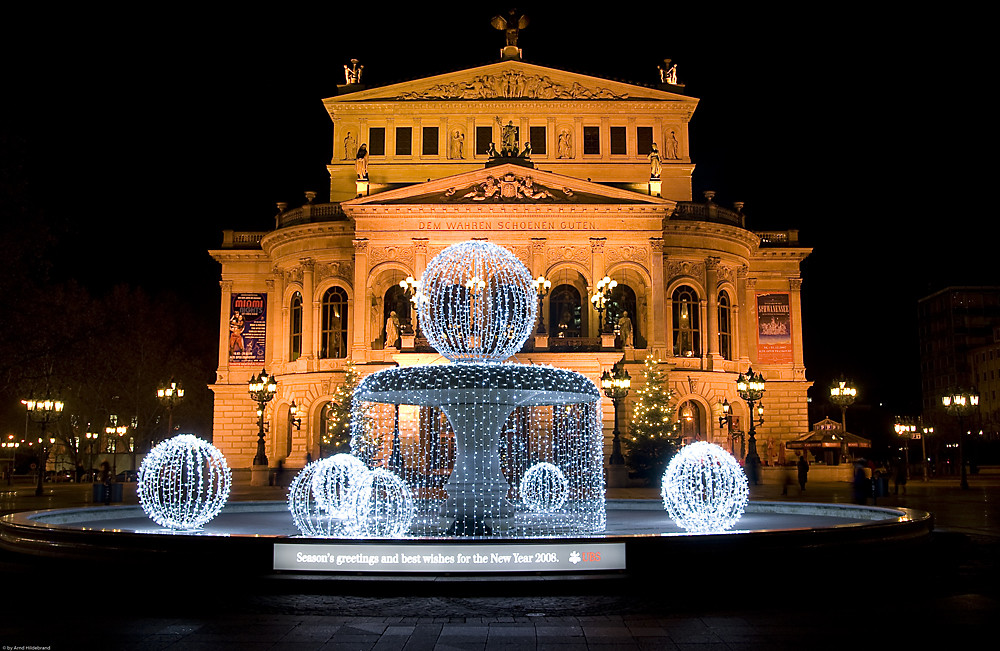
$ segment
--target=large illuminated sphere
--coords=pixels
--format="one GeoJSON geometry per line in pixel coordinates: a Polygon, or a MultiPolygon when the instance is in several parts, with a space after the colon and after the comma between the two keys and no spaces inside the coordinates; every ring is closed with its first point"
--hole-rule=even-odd
{"type": "Polygon", "coordinates": [[[520,483],[520,495],[525,504],[533,511],[547,513],[558,510],[566,501],[569,489],[569,483],[561,469],[549,462],[541,462],[535,464],[526,471],[520,483]]]}
{"type": "Polygon", "coordinates": [[[223,455],[216,447],[190,434],[182,434],[156,445],[143,461],[138,472],[137,492],[140,504],[147,515],[159,525],[177,530],[198,530],[219,513],[227,501],[232,481],[232,474],[223,455]]]}
{"type": "Polygon", "coordinates": [[[418,303],[420,324],[430,344],[444,357],[457,362],[500,362],[515,354],[525,342],[534,324],[537,310],[537,298],[530,272],[515,255],[503,247],[484,241],[468,241],[449,246],[429,262],[421,278],[421,297],[418,303]]]}
{"type": "Polygon", "coordinates": [[[350,515],[350,525],[354,534],[363,537],[401,537],[406,533],[413,521],[414,515],[414,503],[410,489],[402,479],[392,472],[383,468],[378,468],[361,476],[352,490],[352,509],[350,515]]]}
{"type": "Polygon", "coordinates": [[[311,479],[311,488],[318,506],[323,510],[336,515],[342,513],[348,504],[348,495],[356,480],[368,470],[364,463],[351,454],[340,453],[319,461],[311,479]]]}
{"type": "Polygon", "coordinates": [[[683,529],[696,533],[710,533],[728,530],[742,517],[749,495],[748,482],[742,469],[733,456],[721,447],[707,442],[695,442],[681,449],[670,462],[663,477],[661,492],[664,505],[670,517],[683,529]]]}

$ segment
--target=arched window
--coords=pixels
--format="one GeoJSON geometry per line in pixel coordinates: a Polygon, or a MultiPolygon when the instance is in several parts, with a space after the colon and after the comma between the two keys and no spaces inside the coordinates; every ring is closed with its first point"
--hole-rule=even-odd
{"type": "Polygon", "coordinates": [[[550,332],[552,336],[561,337],[582,337],[582,308],[580,292],[573,285],[563,284],[552,290],[549,301],[549,313],[550,332]]]}
{"type": "Polygon", "coordinates": [[[688,286],[680,286],[674,292],[672,297],[673,321],[673,355],[678,356],[700,356],[699,300],[695,290],[688,286]]]}
{"type": "MultiPolygon", "coordinates": [[[[608,316],[612,324],[617,324],[623,315],[627,313],[632,326],[633,340],[633,348],[645,348],[645,340],[641,338],[640,334],[636,295],[633,289],[620,281],[611,293],[608,316]]],[[[617,326],[614,331],[619,332],[617,326]]]]}
{"type": "Polygon", "coordinates": [[[302,336],[303,314],[302,297],[299,292],[295,292],[291,299],[289,309],[289,361],[294,361],[301,356],[302,348],[302,336]]]}
{"type": "Polygon", "coordinates": [[[348,347],[348,299],[346,291],[339,287],[332,287],[324,293],[321,305],[321,329],[320,358],[346,358],[348,347]]]}
{"type": "Polygon", "coordinates": [[[701,429],[702,413],[700,405],[693,401],[685,401],[680,407],[678,411],[681,437],[684,443],[689,443],[694,441],[703,440],[701,429]]]}
{"type": "Polygon", "coordinates": [[[723,290],[719,292],[718,301],[718,321],[719,353],[725,359],[730,360],[733,358],[732,351],[732,317],[730,300],[727,292],[723,290]]]}
{"type": "MultiPolygon", "coordinates": [[[[400,324],[400,334],[408,331],[411,325],[411,308],[412,304],[405,294],[403,289],[398,285],[391,285],[384,295],[383,308],[382,331],[381,330],[382,341],[385,342],[385,325],[389,319],[391,312],[395,312],[400,324]]],[[[396,347],[401,349],[401,342],[397,340],[396,347]]]]}

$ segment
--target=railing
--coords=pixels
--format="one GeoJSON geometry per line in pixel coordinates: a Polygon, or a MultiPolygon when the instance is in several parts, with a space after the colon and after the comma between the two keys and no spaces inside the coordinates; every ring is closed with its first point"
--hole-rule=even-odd
{"type": "Polygon", "coordinates": [[[280,213],[277,218],[277,227],[282,227],[315,222],[347,220],[347,218],[339,203],[326,203],[322,204],[306,204],[280,213]]]}
{"type": "Polygon", "coordinates": [[[720,223],[727,223],[742,227],[745,225],[743,215],[737,211],[722,207],[714,203],[679,201],[670,219],[679,220],[706,221],[720,223]]]}
{"type": "Polygon", "coordinates": [[[585,351],[596,351],[601,349],[601,338],[579,337],[566,337],[562,338],[556,337],[549,337],[548,342],[548,346],[550,350],[557,350],[566,352],[585,351]]]}
{"type": "Polygon", "coordinates": [[[798,230],[790,230],[786,231],[754,231],[761,239],[761,246],[794,246],[798,245],[798,230]]]}
{"type": "Polygon", "coordinates": [[[222,248],[228,248],[249,249],[256,248],[260,248],[261,239],[268,233],[265,231],[254,231],[250,232],[229,230],[223,230],[223,239],[222,248]]]}

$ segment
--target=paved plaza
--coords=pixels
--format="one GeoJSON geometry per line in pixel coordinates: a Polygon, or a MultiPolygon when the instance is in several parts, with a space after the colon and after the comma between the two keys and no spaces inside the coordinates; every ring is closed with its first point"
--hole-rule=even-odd
{"type": "MultiPolygon", "coordinates": [[[[5,588],[0,640],[5,649],[21,645],[62,649],[462,649],[736,649],[871,648],[894,644],[963,643],[980,637],[1000,614],[1000,477],[973,476],[968,491],[960,490],[957,480],[910,481],[904,495],[879,498],[878,505],[909,507],[934,512],[936,524],[932,539],[889,558],[861,549],[833,561],[823,555],[814,563],[789,564],[780,558],[719,558],[717,563],[733,571],[706,573],[706,582],[693,581],[697,568],[685,568],[684,580],[670,581],[672,567],[684,568],[685,558],[664,558],[662,568],[652,568],[647,581],[486,581],[403,583],[383,581],[275,581],[213,576],[211,559],[190,560],[202,569],[197,580],[141,575],[111,565],[70,567],[30,562],[0,551],[0,572],[5,588]]],[[[69,484],[46,486],[46,496],[36,497],[31,486],[0,487],[0,512],[89,504],[89,487],[69,484]]],[[[780,486],[754,486],[754,500],[850,502],[848,483],[809,483],[805,494],[780,495],[780,486]]],[[[283,499],[281,488],[252,488],[238,481],[231,499],[283,499]]],[[[656,497],[655,490],[634,489],[609,492],[609,497],[656,497]]]]}

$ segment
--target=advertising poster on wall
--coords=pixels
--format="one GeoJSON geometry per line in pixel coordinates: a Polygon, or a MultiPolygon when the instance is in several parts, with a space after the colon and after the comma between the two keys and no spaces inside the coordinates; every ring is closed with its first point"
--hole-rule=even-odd
{"type": "Polygon", "coordinates": [[[266,321],[266,293],[233,293],[231,297],[231,305],[229,325],[229,366],[263,366],[265,361],[266,321]]]}
{"type": "Polygon", "coordinates": [[[757,294],[758,338],[757,336],[758,364],[789,364],[793,362],[792,330],[790,303],[790,293],[783,292],[757,294]]]}

